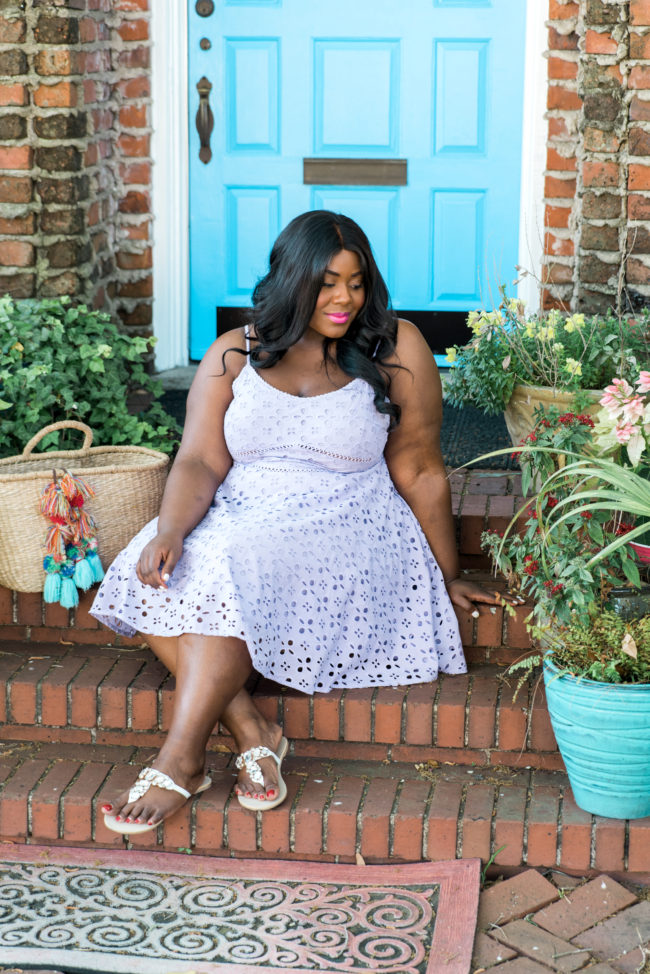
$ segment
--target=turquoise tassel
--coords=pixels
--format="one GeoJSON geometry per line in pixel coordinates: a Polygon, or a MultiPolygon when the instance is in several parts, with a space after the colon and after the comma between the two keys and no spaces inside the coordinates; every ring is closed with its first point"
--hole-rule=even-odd
{"type": "Polygon", "coordinates": [[[73,577],[75,585],[85,591],[89,589],[93,585],[95,580],[93,570],[86,557],[76,563],[73,577]]]}
{"type": "Polygon", "coordinates": [[[93,572],[93,577],[95,582],[101,582],[104,577],[104,571],[101,562],[97,553],[93,551],[89,551],[86,556],[86,558],[93,572]]]}
{"type": "Polygon", "coordinates": [[[59,572],[46,574],[43,595],[44,602],[49,603],[54,603],[58,601],[61,593],[61,577],[59,572]]]}
{"type": "Polygon", "coordinates": [[[65,608],[73,608],[79,605],[79,597],[77,589],[73,579],[68,577],[62,579],[61,583],[60,604],[65,608]]]}

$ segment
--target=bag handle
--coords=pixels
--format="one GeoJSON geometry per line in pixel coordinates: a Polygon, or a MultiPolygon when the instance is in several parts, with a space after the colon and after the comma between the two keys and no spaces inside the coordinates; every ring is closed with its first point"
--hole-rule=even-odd
{"type": "Polygon", "coordinates": [[[86,452],[90,447],[93,441],[93,432],[91,428],[85,424],[74,420],[67,420],[48,425],[43,428],[31,438],[24,448],[22,455],[29,456],[34,448],[48,433],[63,429],[73,428],[84,432],[84,439],[83,444],[78,452],[86,452]]]}

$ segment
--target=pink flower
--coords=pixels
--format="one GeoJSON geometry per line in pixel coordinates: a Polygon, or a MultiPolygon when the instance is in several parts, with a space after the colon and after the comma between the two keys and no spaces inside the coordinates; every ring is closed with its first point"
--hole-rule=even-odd
{"type": "Polygon", "coordinates": [[[599,403],[613,414],[617,415],[621,412],[627,400],[632,396],[634,391],[630,385],[623,379],[615,378],[611,385],[605,388],[604,394],[599,403]]]}
{"type": "Polygon", "coordinates": [[[616,425],[614,432],[619,443],[624,444],[628,442],[634,430],[634,427],[632,423],[627,423],[623,425],[622,424],[616,425]]]}
{"type": "Polygon", "coordinates": [[[638,419],[643,416],[645,405],[644,401],[641,396],[633,396],[627,401],[623,407],[623,415],[626,420],[633,423],[638,419]]]}
{"type": "Polygon", "coordinates": [[[650,371],[641,371],[637,383],[637,389],[639,393],[646,393],[650,392],[650,371]]]}

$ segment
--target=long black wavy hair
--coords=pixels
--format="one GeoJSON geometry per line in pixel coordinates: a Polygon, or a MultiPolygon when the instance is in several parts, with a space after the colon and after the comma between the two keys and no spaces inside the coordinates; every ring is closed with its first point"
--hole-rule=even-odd
{"type": "Polygon", "coordinates": [[[391,369],[400,367],[384,363],[396,351],[397,319],[391,308],[389,292],[376,264],[369,241],[362,229],[350,217],[325,210],[305,212],[291,221],[279,235],[271,251],[269,272],[254,287],[252,322],[257,342],[250,351],[250,363],[257,369],[271,368],[303,336],[313,315],[328,265],[333,257],[343,250],[355,253],[360,261],[365,291],[364,304],[344,336],[335,343],[335,356],[331,354],[332,339],[323,338],[324,359],[335,362],[343,372],[353,378],[360,377],[369,383],[374,392],[374,404],[379,413],[390,415],[392,429],[400,420],[400,406],[387,401],[391,383],[391,369]]]}

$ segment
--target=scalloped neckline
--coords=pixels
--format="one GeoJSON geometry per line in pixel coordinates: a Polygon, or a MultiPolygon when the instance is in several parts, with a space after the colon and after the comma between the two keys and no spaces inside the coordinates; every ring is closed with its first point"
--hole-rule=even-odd
{"type": "Polygon", "coordinates": [[[248,360],[242,372],[247,368],[255,375],[255,377],[267,387],[283,396],[302,401],[314,399],[319,399],[345,391],[356,383],[365,381],[360,377],[356,377],[344,385],[336,389],[310,396],[302,396],[290,393],[276,387],[262,378],[256,369],[253,368],[248,360]]]}

